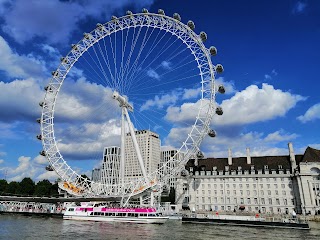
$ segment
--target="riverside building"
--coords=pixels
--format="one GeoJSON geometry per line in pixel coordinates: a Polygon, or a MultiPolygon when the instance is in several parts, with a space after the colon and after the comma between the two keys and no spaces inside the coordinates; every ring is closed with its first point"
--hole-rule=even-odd
{"type": "Polygon", "coordinates": [[[288,143],[289,154],[285,156],[273,156],[251,157],[249,149],[247,149],[247,156],[233,158],[230,149],[228,158],[216,158],[198,159],[198,164],[193,160],[189,160],[185,167],[188,172],[186,176],[180,176],[177,181],[176,192],[176,198],[178,209],[187,209],[201,211],[210,211],[237,212],[242,211],[256,213],[261,213],[280,214],[291,213],[293,209],[300,214],[320,214],[320,150],[318,150],[308,147],[303,155],[295,155],[291,143],[288,143]]]}
{"type": "MultiPolygon", "coordinates": [[[[146,174],[152,173],[156,171],[159,165],[160,161],[160,142],[159,135],[155,133],[148,130],[142,130],[140,131],[135,131],[137,141],[141,154],[146,174]]],[[[102,167],[93,169],[92,174],[92,180],[98,182],[106,184],[116,184],[120,183],[120,167],[121,151],[119,147],[114,146],[104,148],[103,157],[102,167]]],[[[136,152],[131,138],[130,133],[127,133],[125,139],[125,165],[124,182],[127,183],[142,178],[142,173],[136,152]]]]}

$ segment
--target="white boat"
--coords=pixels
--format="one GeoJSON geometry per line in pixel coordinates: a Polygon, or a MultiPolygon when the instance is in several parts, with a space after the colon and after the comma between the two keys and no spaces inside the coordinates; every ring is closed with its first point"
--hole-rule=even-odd
{"type": "Polygon", "coordinates": [[[63,216],[63,219],[70,220],[98,221],[113,222],[141,223],[163,224],[168,220],[168,216],[163,216],[157,212],[155,208],[147,207],[130,207],[126,208],[120,207],[113,207],[105,205],[101,205],[101,203],[82,203],[81,206],[68,206],[63,216]]]}

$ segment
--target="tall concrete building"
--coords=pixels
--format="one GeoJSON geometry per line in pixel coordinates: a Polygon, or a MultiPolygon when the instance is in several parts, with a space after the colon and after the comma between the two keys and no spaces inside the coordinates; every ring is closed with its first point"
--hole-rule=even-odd
{"type": "MultiPolygon", "coordinates": [[[[119,147],[112,146],[104,148],[102,165],[101,168],[97,168],[93,169],[92,174],[92,180],[103,183],[109,185],[117,184],[121,183],[120,178],[120,167],[121,151],[119,147]]],[[[143,161],[144,167],[147,175],[156,171],[159,165],[160,161],[160,142],[159,135],[155,133],[148,130],[143,130],[139,131],[135,131],[136,138],[137,140],[143,161]]],[[[127,133],[125,139],[125,163],[124,183],[129,183],[132,181],[139,179],[143,177],[141,169],[136,152],[130,133],[127,133]]]]}
{"type": "Polygon", "coordinates": [[[190,173],[185,177],[179,177],[177,181],[176,194],[176,199],[179,209],[185,208],[197,211],[212,211],[235,212],[242,211],[256,213],[265,213],[276,214],[291,213],[293,209],[298,213],[303,214],[313,214],[320,213],[320,150],[318,150],[308,147],[303,155],[295,155],[291,143],[288,143],[289,154],[285,156],[273,156],[251,157],[249,149],[247,149],[247,156],[233,158],[230,149],[228,158],[215,158],[199,159],[196,165],[194,160],[190,160],[186,165],[186,170],[190,173]]]}
{"type": "MultiPolygon", "coordinates": [[[[161,142],[159,138],[159,135],[155,133],[148,130],[141,130],[139,131],[135,131],[136,138],[139,146],[143,161],[145,170],[147,175],[151,173],[156,171],[159,165],[160,161],[160,146],[161,142]]],[[[143,177],[141,169],[133,142],[131,138],[131,134],[127,132],[125,140],[125,182],[129,182],[133,180],[143,177]]]]}

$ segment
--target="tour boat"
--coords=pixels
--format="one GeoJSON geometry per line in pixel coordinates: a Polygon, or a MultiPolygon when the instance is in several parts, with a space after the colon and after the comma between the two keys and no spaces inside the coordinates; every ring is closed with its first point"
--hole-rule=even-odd
{"type": "Polygon", "coordinates": [[[290,218],[292,219],[285,218],[265,217],[267,218],[261,217],[258,213],[254,216],[230,215],[223,215],[215,214],[217,215],[209,214],[210,215],[202,214],[192,214],[190,215],[184,215],[182,218],[182,223],[197,223],[206,224],[227,225],[240,226],[255,227],[278,228],[302,229],[306,230],[310,229],[308,222],[300,220],[297,218],[290,218]]]}
{"type": "Polygon", "coordinates": [[[155,208],[149,207],[117,207],[103,204],[99,203],[82,203],[81,206],[68,206],[63,216],[63,219],[70,220],[100,221],[113,222],[141,223],[145,223],[162,224],[166,222],[168,218],[157,212],[155,208]]]}

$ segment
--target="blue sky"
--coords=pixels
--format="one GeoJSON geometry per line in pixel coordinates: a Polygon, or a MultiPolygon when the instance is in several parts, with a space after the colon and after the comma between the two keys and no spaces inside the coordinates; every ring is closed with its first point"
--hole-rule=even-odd
{"type": "MultiPolygon", "coordinates": [[[[308,145],[320,150],[320,102],[318,69],[320,64],[320,1],[275,0],[265,1],[228,0],[224,1],[207,0],[187,1],[146,0],[136,1],[123,0],[119,1],[72,1],[0,0],[0,177],[12,181],[28,176],[37,181],[46,178],[53,180],[58,176],[44,170],[47,161],[38,154],[42,147],[35,137],[41,131],[35,119],[40,117],[41,110],[38,104],[44,97],[43,87],[49,83],[51,74],[58,66],[60,58],[69,52],[71,44],[80,41],[83,33],[92,31],[98,23],[104,23],[110,20],[111,15],[123,16],[128,9],[139,13],[144,6],[154,13],[161,7],[170,17],[177,11],[185,24],[190,19],[195,22],[197,34],[204,30],[208,36],[205,47],[216,46],[219,54],[211,59],[213,64],[222,63],[225,69],[224,73],[217,76],[217,83],[223,83],[227,90],[226,95],[216,95],[216,101],[224,108],[224,116],[214,116],[211,126],[217,131],[217,138],[205,138],[201,148],[207,157],[226,157],[230,147],[234,156],[244,156],[246,147],[250,147],[252,156],[288,154],[287,143],[292,142],[296,153],[302,154],[308,145]]],[[[128,93],[129,99],[134,104],[135,112],[132,118],[137,128],[148,128],[161,134],[162,146],[177,148],[188,130],[192,115],[188,104],[196,106],[199,90],[191,54],[183,52],[175,57],[175,53],[184,47],[173,41],[169,35],[165,35],[160,44],[156,46],[153,57],[156,61],[151,65],[142,65],[142,69],[137,68],[137,76],[128,93]],[[159,56],[166,41],[172,44],[163,55],[159,56]],[[157,84],[177,79],[170,84],[157,84]],[[148,94],[141,94],[147,90],[148,94]]],[[[119,110],[116,103],[109,100],[111,88],[102,88],[84,57],[71,71],[59,94],[57,105],[55,130],[61,152],[69,163],[80,173],[89,173],[93,166],[98,166],[102,146],[118,145],[119,125],[119,110]]],[[[150,36],[150,41],[157,39],[157,32],[146,32],[142,31],[141,36],[150,36]]],[[[121,47],[119,40],[110,39],[113,47],[121,47]]],[[[112,53],[112,48],[106,46],[105,50],[112,53]]],[[[129,53],[130,43],[126,47],[129,53]]]]}

